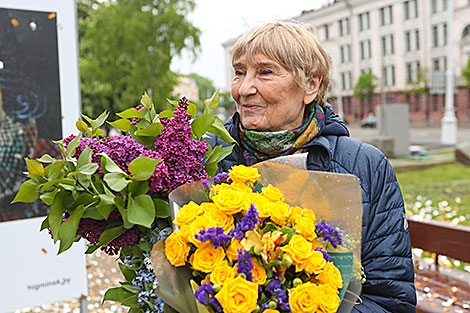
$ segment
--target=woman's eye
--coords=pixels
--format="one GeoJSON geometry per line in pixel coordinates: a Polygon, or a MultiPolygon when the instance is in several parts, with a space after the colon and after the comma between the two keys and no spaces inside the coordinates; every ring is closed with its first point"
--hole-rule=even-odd
{"type": "Polygon", "coordinates": [[[235,76],[239,76],[244,74],[244,72],[240,70],[236,70],[234,71],[235,75],[235,76]]]}
{"type": "Polygon", "coordinates": [[[262,70],[261,69],[260,74],[265,75],[267,75],[272,74],[272,70],[264,69],[266,70],[262,70]]]}

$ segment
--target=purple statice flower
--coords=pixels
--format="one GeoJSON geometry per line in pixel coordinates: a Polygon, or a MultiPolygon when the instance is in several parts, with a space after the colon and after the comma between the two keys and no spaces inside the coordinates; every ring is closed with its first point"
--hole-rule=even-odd
{"type": "Polygon", "coordinates": [[[267,290],[270,295],[274,294],[275,290],[280,289],[282,285],[280,280],[279,279],[275,279],[268,283],[268,287],[267,290]]]}
{"type": "Polygon", "coordinates": [[[320,251],[323,255],[324,258],[326,262],[329,262],[330,260],[330,258],[328,254],[325,250],[320,247],[319,248],[315,248],[315,251],[320,251]]]}
{"type": "Polygon", "coordinates": [[[211,227],[206,230],[205,229],[201,229],[199,233],[194,235],[196,239],[200,240],[201,242],[210,241],[211,241],[212,245],[214,248],[218,248],[222,246],[224,244],[228,244],[231,240],[231,236],[227,235],[224,233],[224,229],[221,227],[211,227]]]}
{"type": "Polygon", "coordinates": [[[323,239],[328,242],[336,249],[338,246],[343,244],[342,237],[339,231],[328,225],[327,225],[325,220],[315,226],[315,231],[317,235],[317,236],[325,238],[323,239]]]}
{"type": "Polygon", "coordinates": [[[227,179],[231,176],[227,173],[220,173],[216,175],[213,178],[215,183],[220,183],[222,181],[228,180],[227,179]]]}
{"type": "Polygon", "coordinates": [[[209,188],[211,187],[211,184],[209,180],[205,179],[201,181],[203,182],[202,183],[204,187],[209,188]]]}
{"type": "Polygon", "coordinates": [[[136,226],[134,226],[113,240],[107,245],[103,247],[101,247],[101,251],[102,250],[109,255],[117,255],[122,247],[134,245],[138,243],[140,239],[140,232],[136,226]]]}
{"type": "Polygon", "coordinates": [[[214,297],[210,297],[209,299],[209,303],[211,304],[216,308],[216,312],[223,312],[223,309],[221,305],[218,300],[214,297]]]}
{"type": "Polygon", "coordinates": [[[279,288],[274,290],[274,294],[277,299],[278,306],[283,310],[287,310],[290,311],[290,306],[288,301],[288,297],[286,293],[283,289],[279,288]]]}
{"type": "Polygon", "coordinates": [[[250,255],[248,251],[243,251],[242,249],[238,249],[238,261],[237,270],[238,274],[245,274],[246,278],[249,282],[253,280],[253,276],[251,272],[254,268],[254,267],[250,258],[250,255]]]}
{"type": "Polygon", "coordinates": [[[128,165],[136,158],[140,156],[145,152],[149,151],[148,147],[138,142],[134,139],[129,136],[120,135],[118,136],[106,137],[102,140],[102,144],[106,147],[103,152],[109,156],[116,164],[120,168],[124,171],[129,174],[128,165]]]}
{"type": "Polygon", "coordinates": [[[249,209],[242,218],[236,225],[235,229],[230,230],[229,235],[239,240],[243,238],[246,231],[253,230],[254,230],[256,225],[258,224],[260,220],[259,217],[258,212],[254,204],[252,204],[249,209]]]}
{"type": "Polygon", "coordinates": [[[214,295],[213,285],[212,281],[208,283],[203,283],[197,291],[195,291],[195,297],[199,302],[200,303],[204,305],[208,305],[210,300],[209,301],[210,297],[214,295]]]}
{"type": "Polygon", "coordinates": [[[203,165],[204,156],[208,149],[208,143],[204,140],[199,140],[191,139],[191,124],[190,126],[191,116],[186,111],[188,103],[186,98],[182,98],[174,112],[174,117],[170,118],[163,118],[160,120],[163,126],[162,132],[158,135],[154,144],[155,148],[154,150],[158,152],[160,158],[164,159],[169,173],[163,179],[162,184],[165,189],[164,195],[166,196],[170,192],[181,185],[195,181],[208,178],[203,165]]]}
{"type": "Polygon", "coordinates": [[[95,245],[99,243],[99,239],[105,228],[103,221],[96,220],[91,218],[82,218],[79,223],[76,235],[86,239],[90,244],[95,245]]]}
{"type": "MultiPolygon", "coordinates": [[[[92,162],[95,163],[99,164],[100,162],[101,157],[100,153],[104,152],[106,148],[101,142],[94,138],[92,138],[84,137],[80,139],[80,142],[76,148],[75,155],[74,153],[73,157],[78,158],[88,145],[92,151],[92,162]]],[[[75,135],[71,135],[69,136],[63,140],[65,147],[67,147],[70,142],[76,137],[75,135]]]]}
{"type": "MultiPolygon", "coordinates": [[[[133,118],[131,122],[131,124],[135,126],[138,122],[140,122],[141,119],[139,118],[133,118]]],[[[138,111],[139,110],[145,107],[142,105],[138,105],[135,109],[138,111]]]]}
{"type": "Polygon", "coordinates": [[[265,303],[261,305],[261,312],[263,312],[269,309],[269,305],[266,303],[265,303]]]}

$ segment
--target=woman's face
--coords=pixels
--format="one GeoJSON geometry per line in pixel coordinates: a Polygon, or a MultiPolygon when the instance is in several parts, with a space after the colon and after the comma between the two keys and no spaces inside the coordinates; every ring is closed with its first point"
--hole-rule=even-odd
{"type": "Polygon", "coordinates": [[[269,58],[262,53],[258,53],[250,60],[243,56],[233,62],[235,76],[232,82],[232,86],[231,90],[233,98],[237,104],[237,109],[240,114],[243,127],[247,129],[261,131],[277,131],[293,129],[300,126],[303,122],[305,105],[311,102],[315,97],[318,91],[305,91],[297,84],[292,73],[291,73],[277,62],[269,58]]]}

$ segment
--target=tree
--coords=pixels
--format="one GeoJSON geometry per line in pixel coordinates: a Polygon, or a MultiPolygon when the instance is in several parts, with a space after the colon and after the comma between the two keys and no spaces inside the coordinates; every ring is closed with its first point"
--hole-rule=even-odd
{"type": "Polygon", "coordinates": [[[192,73],[185,76],[194,79],[195,82],[198,87],[198,92],[199,98],[201,101],[201,106],[203,100],[210,98],[210,96],[214,93],[216,89],[214,86],[213,82],[208,78],[199,75],[195,73],[192,73]]]}
{"type": "Polygon", "coordinates": [[[369,112],[373,112],[373,99],[374,91],[377,86],[376,81],[377,81],[377,77],[371,73],[362,73],[359,78],[354,88],[354,96],[361,100],[361,118],[364,116],[365,106],[364,100],[367,98],[369,102],[369,112]]]}
{"type": "Polygon", "coordinates": [[[429,102],[430,96],[429,98],[430,93],[429,70],[427,67],[419,68],[418,73],[417,82],[407,82],[407,84],[411,85],[411,88],[405,89],[404,92],[408,94],[416,94],[425,96],[425,121],[428,125],[430,122],[430,107],[429,102]]]}
{"type": "Polygon", "coordinates": [[[189,22],[186,17],[194,8],[194,0],[107,0],[103,1],[87,0],[79,0],[79,32],[81,87],[84,114],[95,117],[106,109],[112,115],[138,103],[145,90],[156,100],[157,110],[166,106],[165,100],[170,94],[177,82],[176,75],[170,71],[170,65],[173,57],[181,54],[184,49],[188,49],[195,56],[198,51],[200,31],[189,22]]]}
{"type": "Polygon", "coordinates": [[[465,85],[468,89],[469,97],[467,115],[467,119],[470,120],[470,57],[468,57],[467,61],[467,65],[462,69],[462,73],[461,74],[464,81],[465,85]]]}

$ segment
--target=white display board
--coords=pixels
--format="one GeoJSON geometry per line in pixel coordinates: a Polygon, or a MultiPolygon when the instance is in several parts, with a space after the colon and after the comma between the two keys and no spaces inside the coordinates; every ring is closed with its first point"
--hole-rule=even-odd
{"type": "MultiPolygon", "coordinates": [[[[40,226],[44,217],[31,218],[9,221],[0,223],[0,248],[2,259],[0,266],[0,313],[11,312],[18,309],[61,301],[88,295],[88,287],[86,265],[85,246],[83,242],[76,244],[69,250],[57,257],[58,245],[54,246],[51,238],[47,231],[39,232],[40,226]]],[[[60,89],[60,99],[62,119],[62,137],[76,133],[75,124],[81,112],[80,96],[77,21],[76,0],[0,0],[0,9],[6,9],[45,12],[56,14],[57,22],[57,48],[60,89]]]]}
{"type": "Polygon", "coordinates": [[[40,226],[44,218],[40,217],[0,223],[0,249],[2,257],[0,268],[0,292],[1,296],[0,313],[6,313],[27,307],[37,306],[74,298],[78,298],[82,295],[88,295],[85,247],[84,241],[74,244],[73,248],[57,256],[58,246],[54,244],[47,230],[39,232],[40,226]]]}

